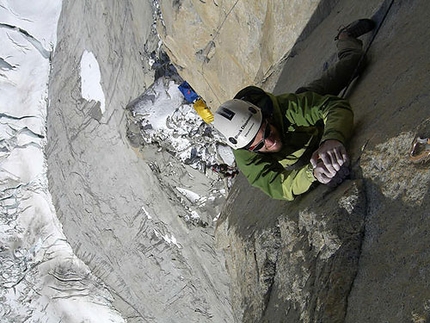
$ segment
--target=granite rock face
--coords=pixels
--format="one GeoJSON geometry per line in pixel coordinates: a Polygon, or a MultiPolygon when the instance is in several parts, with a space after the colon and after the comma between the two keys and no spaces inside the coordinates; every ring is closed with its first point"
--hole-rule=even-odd
{"type": "Polygon", "coordinates": [[[257,190],[244,187],[246,179],[240,178],[232,190],[217,229],[218,246],[225,249],[227,254],[227,266],[232,277],[232,298],[237,322],[343,322],[346,312],[349,294],[355,277],[357,273],[366,213],[366,195],[361,180],[347,181],[333,191],[324,191],[321,187],[291,205],[286,206],[281,202],[267,203],[265,196],[257,190]],[[327,203],[327,199],[336,200],[337,203],[327,203]],[[248,191],[247,198],[243,198],[244,190],[248,191]]]}
{"type": "MultiPolygon", "coordinates": [[[[151,3],[136,1],[109,1],[85,2],[64,0],[50,86],[50,108],[48,116],[48,159],[50,190],[66,236],[76,253],[103,282],[113,295],[115,308],[130,322],[423,322],[429,321],[430,277],[429,195],[430,175],[428,164],[412,165],[408,160],[408,149],[415,135],[430,136],[428,125],[430,98],[428,94],[430,48],[426,45],[430,31],[427,14],[430,8],[426,0],[396,1],[369,52],[370,64],[348,95],[355,110],[355,134],[348,147],[352,162],[352,178],[334,190],[320,186],[291,203],[270,200],[239,176],[229,196],[216,231],[217,250],[214,245],[213,226],[191,229],[181,218],[181,210],[177,209],[146,161],[136,155],[127,137],[125,107],[152,84],[154,76],[147,59],[158,47],[158,39],[151,31],[154,18],[151,3]],[[83,99],[80,90],[79,64],[84,50],[93,52],[100,66],[106,102],[105,111],[96,102],[83,99]]],[[[284,1],[183,1],[160,1],[161,17],[157,27],[165,50],[179,72],[208,103],[212,109],[247,85],[254,84],[276,93],[292,91],[314,79],[336,58],[334,39],[338,26],[362,17],[368,17],[378,10],[382,0],[284,1]]]]}
{"type": "Polygon", "coordinates": [[[296,40],[320,21],[336,1],[325,1],[322,7],[319,1],[308,0],[304,1],[215,1],[184,0],[180,1],[159,1],[164,23],[157,26],[166,51],[181,74],[205,100],[210,108],[214,109],[221,103],[230,98],[243,87],[252,84],[266,83],[269,87],[275,85],[269,80],[275,80],[282,63],[287,57],[296,40]],[[317,11],[320,15],[312,16],[317,11]]]}
{"type": "MultiPolygon", "coordinates": [[[[218,246],[226,251],[226,264],[232,280],[232,303],[236,322],[424,322],[429,320],[429,234],[429,164],[415,165],[408,160],[408,152],[415,136],[430,137],[428,85],[429,81],[428,64],[429,47],[425,45],[430,29],[424,14],[430,9],[427,1],[417,0],[412,2],[394,1],[387,16],[368,53],[368,67],[347,94],[355,112],[355,132],[348,148],[352,162],[352,178],[334,191],[320,187],[291,203],[273,201],[250,187],[244,178],[239,177],[232,189],[216,232],[218,246]]],[[[191,1],[161,2],[165,25],[158,28],[167,51],[180,72],[207,101],[212,109],[246,85],[257,85],[276,94],[291,92],[315,79],[331,64],[336,61],[336,47],[333,39],[339,27],[359,18],[370,17],[378,11],[384,0],[368,0],[359,3],[351,0],[333,1],[309,2],[299,3],[317,10],[300,15],[294,1],[286,3],[241,1],[191,1]],[[286,12],[295,13],[293,22],[286,18],[286,12]]],[[[362,37],[365,44],[370,41],[371,35],[362,37]]]]}
{"type": "Polygon", "coordinates": [[[64,0],[58,27],[58,44],[52,62],[53,68],[50,83],[50,104],[48,116],[48,138],[47,153],[50,189],[56,210],[66,236],[76,255],[88,265],[94,275],[99,278],[112,294],[114,306],[128,322],[232,322],[232,315],[228,291],[229,279],[222,260],[223,256],[214,248],[213,225],[205,228],[191,226],[183,220],[186,210],[180,208],[173,197],[168,195],[147,161],[136,154],[127,137],[126,121],[126,106],[154,83],[154,73],[149,64],[152,52],[157,50],[159,40],[152,30],[153,20],[153,9],[150,2],[134,1],[103,1],[89,2],[64,0]],[[88,52],[92,52],[100,69],[105,106],[94,100],[84,99],[82,93],[82,56],[88,52]]]}

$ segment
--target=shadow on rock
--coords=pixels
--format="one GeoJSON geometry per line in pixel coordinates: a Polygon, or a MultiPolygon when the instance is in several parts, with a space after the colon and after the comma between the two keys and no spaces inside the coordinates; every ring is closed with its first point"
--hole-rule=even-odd
{"type": "Polygon", "coordinates": [[[343,322],[346,314],[347,300],[357,273],[366,213],[366,198],[362,180],[349,180],[334,190],[320,185],[314,190],[292,202],[286,202],[271,200],[258,190],[250,187],[243,176],[239,176],[230,194],[219,221],[216,234],[218,246],[226,251],[227,265],[233,283],[231,291],[236,319],[242,322],[343,322]]]}

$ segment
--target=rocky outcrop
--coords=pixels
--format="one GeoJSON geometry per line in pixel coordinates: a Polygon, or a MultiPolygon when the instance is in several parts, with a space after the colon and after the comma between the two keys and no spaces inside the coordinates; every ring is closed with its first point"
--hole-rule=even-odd
{"type": "MultiPolygon", "coordinates": [[[[114,306],[128,322],[232,322],[232,317],[228,291],[228,278],[220,253],[214,248],[213,221],[206,228],[189,226],[183,219],[188,213],[175,205],[177,201],[165,192],[148,162],[137,156],[126,136],[126,106],[154,82],[154,73],[150,65],[151,53],[157,50],[158,38],[151,31],[153,12],[150,1],[106,1],[86,2],[65,0],[58,27],[58,44],[52,61],[53,67],[50,83],[50,104],[48,116],[48,138],[47,153],[50,189],[55,207],[66,237],[78,257],[84,261],[111,293],[114,306]],[[95,100],[85,99],[82,93],[83,82],[82,59],[84,53],[92,53],[91,69],[100,69],[99,81],[104,95],[104,106],[95,100]]],[[[190,178],[185,169],[180,169],[185,177],[190,178]]]]}
{"type": "Polygon", "coordinates": [[[243,87],[250,84],[264,84],[270,88],[274,86],[280,67],[298,38],[307,34],[323,19],[337,0],[315,1],[308,0],[304,1],[217,1],[184,0],[172,2],[160,1],[163,23],[158,24],[158,30],[166,50],[179,72],[206,101],[209,107],[213,109],[232,96],[243,87]]]}
{"type": "MultiPolygon", "coordinates": [[[[349,147],[352,164],[352,180],[332,191],[321,187],[289,204],[271,200],[252,188],[240,176],[233,187],[217,230],[218,246],[226,251],[226,263],[232,279],[231,293],[236,322],[427,322],[430,317],[429,305],[430,293],[428,288],[430,261],[428,246],[430,172],[428,164],[414,165],[408,159],[408,151],[415,135],[430,137],[428,123],[430,98],[428,94],[428,48],[424,46],[430,30],[424,15],[430,8],[425,0],[409,2],[395,1],[368,54],[369,65],[347,95],[355,111],[355,133],[349,147]]],[[[243,85],[256,84],[276,93],[292,91],[311,81],[336,59],[336,48],[333,39],[339,26],[361,17],[371,17],[380,7],[383,0],[321,2],[312,20],[321,22],[316,28],[303,26],[310,17],[297,15],[296,29],[289,33],[289,22],[278,2],[257,3],[249,1],[234,2],[227,8],[216,2],[190,1],[177,1],[175,7],[166,2],[162,6],[165,24],[160,33],[169,54],[181,73],[214,108],[219,102],[229,98],[243,85]],[[309,32],[294,45],[301,30],[309,32]],[[270,73],[277,66],[283,66],[277,73],[270,73]],[[292,37],[286,36],[278,29],[284,29],[292,37]],[[284,39],[285,43],[280,45],[277,39],[284,39]]]]}
{"type": "Polygon", "coordinates": [[[232,277],[231,289],[234,311],[237,322],[342,322],[346,314],[348,296],[357,271],[366,214],[366,199],[362,181],[358,180],[345,182],[338,188],[332,191],[321,187],[288,206],[281,202],[269,201],[261,192],[246,187],[246,179],[241,178],[232,189],[217,230],[217,245],[227,251],[227,266],[232,277]],[[333,199],[338,203],[326,203],[333,199]]]}
{"type": "MultiPolygon", "coordinates": [[[[355,134],[349,148],[352,164],[352,178],[334,190],[320,186],[291,203],[270,200],[239,176],[229,197],[216,232],[218,247],[226,252],[226,257],[214,247],[213,226],[190,227],[184,220],[184,212],[174,207],[174,196],[165,193],[150,164],[136,155],[127,137],[125,107],[152,84],[155,75],[149,63],[152,53],[158,51],[158,39],[151,31],[153,12],[149,3],[135,0],[85,2],[64,0],[50,86],[47,151],[50,191],[67,239],[74,250],[113,295],[115,308],[130,322],[259,322],[426,322],[429,318],[430,235],[429,198],[430,177],[428,165],[410,165],[407,150],[415,135],[430,136],[426,123],[430,110],[428,60],[430,53],[425,45],[429,37],[428,18],[429,5],[425,0],[395,1],[390,14],[369,52],[370,64],[351,92],[349,98],[355,110],[355,134]],[[85,50],[93,53],[100,67],[102,87],[106,98],[105,105],[83,98],[81,91],[80,61],[85,50]]],[[[276,93],[291,91],[315,78],[335,57],[333,38],[339,25],[374,14],[382,0],[284,1],[182,1],[160,1],[162,19],[157,23],[166,51],[179,72],[213,108],[247,84],[256,84],[276,93]]]]}

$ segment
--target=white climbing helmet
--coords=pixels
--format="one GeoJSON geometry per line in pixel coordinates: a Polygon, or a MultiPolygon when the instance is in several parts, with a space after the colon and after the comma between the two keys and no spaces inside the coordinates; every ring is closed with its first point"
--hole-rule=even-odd
{"type": "Polygon", "coordinates": [[[247,101],[237,99],[233,99],[225,102],[216,110],[213,123],[214,127],[222,134],[226,137],[227,143],[230,146],[235,149],[243,148],[252,142],[257,133],[258,132],[263,120],[261,109],[257,106],[247,101]]]}

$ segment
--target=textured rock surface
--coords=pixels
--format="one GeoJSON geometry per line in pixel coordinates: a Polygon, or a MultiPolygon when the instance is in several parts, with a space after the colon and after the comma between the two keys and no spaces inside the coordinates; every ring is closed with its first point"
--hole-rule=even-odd
{"type": "Polygon", "coordinates": [[[53,60],[53,70],[50,83],[50,106],[48,118],[48,146],[49,180],[55,206],[66,235],[75,252],[107,286],[114,297],[114,305],[129,322],[232,322],[228,291],[228,277],[220,254],[214,249],[213,227],[193,229],[180,218],[182,210],[178,209],[160,187],[160,183],[146,162],[138,158],[126,138],[125,106],[154,81],[154,73],[149,70],[148,59],[151,51],[156,49],[158,40],[151,35],[152,11],[150,2],[134,1],[98,1],[94,2],[64,1],[58,29],[58,45],[53,60]],[[101,83],[106,99],[106,110],[102,113],[99,103],[81,98],[80,62],[84,50],[92,52],[97,60],[101,73],[101,83]]]}
{"type": "MultiPolygon", "coordinates": [[[[428,47],[425,40],[430,35],[425,15],[430,8],[426,1],[395,2],[369,53],[370,64],[348,96],[355,110],[355,135],[349,148],[353,162],[353,177],[363,181],[359,196],[366,196],[357,200],[339,192],[345,185],[328,194],[321,187],[293,203],[274,203],[248,187],[245,181],[237,181],[223,215],[226,219],[216,235],[230,253],[227,262],[233,279],[234,311],[240,321],[252,322],[253,318],[248,316],[247,309],[268,322],[426,322],[430,319],[428,282],[430,265],[428,228],[430,223],[429,200],[430,175],[429,164],[415,165],[408,160],[408,152],[414,136],[430,137],[429,116],[430,100],[427,87],[429,80],[428,47]],[[360,224],[349,219],[342,223],[324,221],[324,210],[334,210],[331,216],[343,218],[339,211],[350,206],[353,214],[359,214],[365,218],[361,250],[357,249],[359,241],[346,237],[354,231],[359,238],[360,224]],[[330,250],[337,250],[328,258],[315,255],[314,247],[308,248],[314,237],[329,237],[323,241],[330,250]],[[317,214],[314,231],[305,230],[312,214],[317,214]],[[248,279],[242,279],[240,265],[245,260],[248,279]],[[269,276],[274,281],[271,289],[261,283],[269,276]],[[274,260],[275,270],[263,270],[268,262],[274,260]],[[294,248],[288,248],[290,239],[295,239],[294,248]],[[259,210],[251,218],[249,210],[259,210]],[[302,236],[296,233],[302,227],[302,236]],[[262,248],[266,240],[269,247],[262,248]],[[288,254],[282,258],[281,250],[288,254]],[[323,270],[327,268],[333,277],[323,270]],[[320,198],[325,202],[321,208],[320,198]]],[[[307,39],[297,44],[293,50],[296,55],[288,58],[274,92],[291,91],[315,78],[335,56],[333,36],[338,25],[360,17],[372,16],[381,1],[339,1],[333,11],[307,39]]]]}
{"type": "Polygon", "coordinates": [[[262,84],[270,79],[275,80],[281,64],[300,35],[305,34],[318,23],[337,1],[333,0],[319,2],[311,0],[301,1],[238,1],[218,0],[214,1],[183,0],[179,1],[160,1],[165,25],[158,24],[158,29],[164,43],[166,50],[181,74],[206,101],[212,109],[231,97],[241,88],[250,84],[262,84]],[[318,14],[311,20],[315,10],[318,14]]]}
{"type": "Polygon", "coordinates": [[[257,190],[246,188],[246,179],[241,178],[234,187],[223,213],[227,218],[222,218],[217,233],[218,245],[228,250],[229,256],[226,264],[232,276],[232,289],[233,308],[238,322],[342,322],[346,313],[347,299],[357,270],[366,212],[366,203],[362,180],[348,181],[332,192],[326,191],[321,187],[290,205],[280,202],[272,202],[268,205],[265,196],[257,190]],[[326,203],[334,199],[337,203],[326,203]]]}
{"type": "MultiPolygon", "coordinates": [[[[94,2],[64,1],[50,90],[51,107],[48,118],[48,155],[51,192],[67,238],[77,254],[107,286],[114,296],[116,308],[131,322],[233,322],[228,291],[230,287],[234,318],[239,322],[427,322],[430,317],[429,202],[430,173],[428,165],[411,165],[407,159],[409,146],[415,134],[430,136],[428,125],[430,98],[428,94],[430,48],[426,45],[430,31],[427,14],[430,6],[426,0],[396,1],[369,54],[370,65],[350,94],[356,117],[356,132],[349,149],[353,162],[353,178],[335,190],[320,187],[292,203],[275,202],[251,188],[241,176],[233,188],[217,231],[218,246],[227,252],[225,262],[231,278],[231,284],[224,270],[224,258],[213,247],[213,228],[192,230],[176,215],[178,210],[172,207],[168,195],[152,193],[159,184],[147,164],[136,156],[126,139],[124,108],[154,80],[145,58],[157,45],[150,32],[152,14],[150,4],[137,1],[116,2],[107,0],[94,2]],[[79,63],[84,49],[94,53],[101,67],[103,88],[106,96],[106,111],[102,115],[95,103],[85,101],[80,94],[79,63]]],[[[335,56],[334,35],[339,25],[374,14],[382,0],[294,1],[184,1],[160,1],[165,25],[158,26],[167,51],[183,77],[214,107],[245,85],[255,84],[277,93],[292,91],[316,77],[335,56]]]]}

